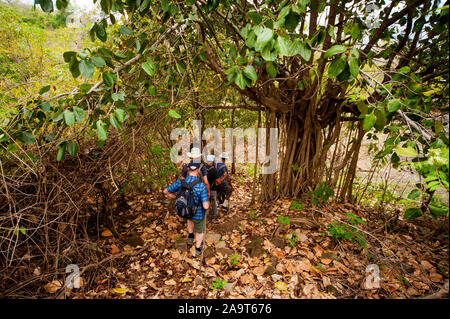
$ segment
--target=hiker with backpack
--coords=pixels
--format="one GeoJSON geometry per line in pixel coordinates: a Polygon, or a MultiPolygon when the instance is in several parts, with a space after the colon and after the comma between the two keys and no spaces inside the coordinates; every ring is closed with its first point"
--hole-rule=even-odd
{"type": "Polygon", "coordinates": [[[164,194],[170,198],[175,199],[175,210],[180,217],[187,219],[187,223],[188,237],[187,241],[188,247],[192,246],[195,238],[195,253],[194,258],[200,257],[202,250],[202,245],[205,227],[205,210],[209,209],[210,206],[208,194],[206,186],[199,178],[201,164],[191,161],[187,166],[187,177],[184,179],[179,179],[164,190],[164,194]]]}
{"type": "MultiPolygon", "coordinates": [[[[195,162],[200,163],[200,167],[199,178],[205,185],[207,190],[208,195],[208,199],[211,196],[210,191],[210,184],[207,177],[208,172],[207,171],[205,166],[201,164],[201,157],[202,153],[201,153],[199,148],[191,148],[191,152],[187,152],[188,157],[191,158],[191,162],[195,162]]],[[[184,179],[187,177],[188,173],[188,164],[184,164],[182,168],[182,171],[180,175],[180,179],[184,179]]]]}
{"type": "Polygon", "coordinates": [[[217,163],[217,169],[219,178],[216,180],[217,188],[216,188],[219,204],[224,204],[221,206],[228,210],[229,206],[228,200],[230,197],[234,189],[231,182],[231,177],[230,179],[228,168],[225,163],[226,159],[230,158],[229,157],[227,152],[223,152],[220,157],[222,162],[217,163]]]}
{"type": "Polygon", "coordinates": [[[210,206],[212,213],[212,218],[215,219],[219,217],[219,215],[217,207],[217,187],[216,180],[217,182],[219,176],[218,175],[217,166],[215,162],[215,156],[213,155],[207,155],[207,162],[205,166],[207,171],[207,176],[210,187],[210,206]]]}

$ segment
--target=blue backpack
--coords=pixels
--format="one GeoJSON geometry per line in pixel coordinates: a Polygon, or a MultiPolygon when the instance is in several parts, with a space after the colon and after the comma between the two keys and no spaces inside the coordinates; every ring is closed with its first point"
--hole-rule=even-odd
{"type": "Polygon", "coordinates": [[[175,210],[180,217],[188,219],[192,218],[196,212],[199,204],[194,202],[193,187],[201,181],[198,179],[188,184],[183,178],[181,181],[181,186],[177,194],[174,205],[175,206],[175,210]]]}

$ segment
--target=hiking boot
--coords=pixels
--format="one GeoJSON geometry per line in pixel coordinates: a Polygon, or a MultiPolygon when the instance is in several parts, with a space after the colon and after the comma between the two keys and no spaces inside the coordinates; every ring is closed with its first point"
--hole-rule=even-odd
{"type": "Polygon", "coordinates": [[[201,256],[202,252],[203,251],[199,250],[195,249],[195,253],[193,257],[193,258],[197,258],[201,256]]]}
{"type": "Polygon", "coordinates": [[[194,238],[190,238],[188,237],[187,241],[187,245],[188,247],[192,246],[194,242],[194,238]]]}

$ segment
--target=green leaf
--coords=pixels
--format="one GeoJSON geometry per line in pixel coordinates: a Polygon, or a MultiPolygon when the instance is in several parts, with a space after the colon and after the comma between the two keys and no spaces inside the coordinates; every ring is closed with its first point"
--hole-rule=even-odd
{"type": "Polygon", "coordinates": [[[357,103],[357,107],[361,114],[367,114],[368,110],[368,106],[362,101],[358,101],[357,103]]]}
{"type": "Polygon", "coordinates": [[[116,117],[120,122],[124,122],[125,116],[125,111],[122,109],[118,108],[114,110],[114,114],[116,117]]]}
{"type": "Polygon", "coordinates": [[[406,157],[416,157],[418,154],[416,150],[411,146],[407,146],[406,148],[402,147],[399,144],[396,148],[396,151],[398,155],[406,157]]]}
{"type": "Polygon", "coordinates": [[[39,3],[41,7],[41,9],[45,12],[52,12],[54,10],[53,5],[53,1],[51,0],[39,0],[35,2],[38,3],[39,3]]]}
{"type": "Polygon", "coordinates": [[[277,53],[275,50],[271,50],[270,45],[266,45],[263,50],[262,49],[261,56],[265,59],[263,60],[270,61],[275,61],[277,57],[277,53]]]}
{"type": "Polygon", "coordinates": [[[311,57],[311,50],[308,44],[305,43],[298,39],[294,41],[296,42],[296,43],[299,47],[299,52],[301,56],[305,61],[309,61],[311,57]]]}
{"type": "Polygon", "coordinates": [[[335,45],[329,49],[325,52],[324,57],[325,59],[329,57],[337,54],[342,53],[345,51],[346,51],[346,47],[342,45],[335,45]]]}
{"type": "Polygon", "coordinates": [[[409,208],[405,210],[404,217],[407,220],[411,220],[418,217],[422,216],[422,211],[421,209],[417,207],[412,207],[414,208],[409,208]]]}
{"type": "Polygon", "coordinates": [[[293,32],[295,30],[299,23],[300,19],[300,15],[292,11],[290,11],[288,15],[284,18],[285,20],[285,24],[284,24],[286,28],[287,29],[291,32],[293,32]]]}
{"type": "Polygon", "coordinates": [[[387,104],[387,108],[389,112],[396,112],[401,107],[401,103],[399,99],[395,99],[388,102],[390,103],[387,104]]]}
{"type": "Polygon", "coordinates": [[[39,95],[42,95],[50,90],[51,86],[49,85],[42,87],[39,91],[39,95]]]}
{"type": "Polygon", "coordinates": [[[265,27],[263,27],[257,35],[256,43],[255,44],[255,48],[259,48],[260,49],[256,51],[258,51],[266,46],[267,43],[273,39],[274,34],[273,30],[265,27]]]}
{"type": "Polygon", "coordinates": [[[92,77],[94,73],[94,64],[89,60],[81,60],[78,65],[79,71],[81,75],[87,78],[92,78],[92,77]]]}
{"type": "Polygon", "coordinates": [[[430,211],[431,214],[435,216],[439,216],[448,214],[449,210],[449,208],[447,207],[437,207],[433,205],[429,205],[428,207],[430,211]]]}
{"type": "Polygon", "coordinates": [[[94,26],[94,29],[96,34],[98,38],[99,39],[103,42],[105,42],[107,39],[107,34],[105,29],[102,24],[97,24],[97,22],[94,26]]]}
{"type": "Polygon", "coordinates": [[[72,141],[67,144],[67,149],[69,153],[72,157],[74,157],[78,151],[78,145],[76,141],[72,141]]]}
{"type": "Polygon", "coordinates": [[[25,235],[26,235],[26,232],[27,230],[22,224],[19,229],[22,234],[25,235]]]}
{"type": "Polygon", "coordinates": [[[274,63],[272,62],[266,64],[266,70],[268,74],[271,78],[275,78],[277,74],[277,69],[274,63]]]}
{"type": "Polygon", "coordinates": [[[125,97],[124,93],[113,93],[112,95],[111,93],[111,98],[116,102],[120,100],[123,101],[124,101],[125,97]]]}
{"type": "Polygon", "coordinates": [[[155,66],[151,60],[149,59],[148,58],[147,62],[142,64],[142,69],[148,74],[152,77],[155,75],[155,66]]]}
{"type": "Polygon", "coordinates": [[[170,111],[169,109],[168,115],[173,118],[180,119],[181,117],[181,115],[174,110],[172,108],[170,111]]]}
{"type": "Polygon", "coordinates": [[[328,75],[330,78],[334,78],[344,71],[346,63],[345,63],[344,59],[340,58],[336,58],[336,59],[332,61],[328,69],[328,75]]]}
{"type": "Polygon", "coordinates": [[[112,88],[115,82],[115,75],[108,71],[106,71],[102,73],[102,77],[105,84],[107,88],[112,88]]]}
{"type": "Polygon", "coordinates": [[[252,65],[248,65],[244,68],[243,72],[245,76],[251,80],[256,81],[258,77],[255,69],[252,65]]]}
{"type": "Polygon", "coordinates": [[[75,121],[75,117],[73,112],[70,110],[66,109],[63,113],[64,120],[67,126],[71,126],[73,125],[75,121]]]}
{"type": "Polygon", "coordinates": [[[256,11],[252,10],[247,13],[247,17],[250,18],[254,25],[258,25],[262,22],[262,18],[256,11]]]}
{"type": "Polygon", "coordinates": [[[20,140],[25,143],[29,144],[33,144],[35,142],[35,138],[32,132],[31,131],[27,131],[22,133],[21,134],[19,137],[20,140]]]}
{"type": "Polygon", "coordinates": [[[407,199],[411,199],[413,200],[417,198],[421,195],[421,191],[417,189],[413,189],[409,194],[407,197],[409,198],[407,199]]]}
{"type": "Polygon", "coordinates": [[[245,80],[243,72],[241,72],[241,71],[237,73],[235,80],[235,84],[242,90],[244,90],[247,84],[246,80],[245,80]]]}
{"type": "Polygon", "coordinates": [[[120,131],[121,129],[122,131],[122,126],[118,120],[117,120],[113,114],[111,114],[109,120],[110,120],[110,124],[115,128],[120,131]]]}
{"type": "Polygon", "coordinates": [[[359,70],[358,59],[353,57],[349,59],[348,63],[351,75],[356,78],[357,77],[359,73],[359,70]]]}
{"type": "Polygon", "coordinates": [[[97,134],[99,139],[102,141],[105,141],[107,138],[107,134],[106,125],[102,120],[98,120],[96,123],[97,134]]]}
{"type": "Polygon", "coordinates": [[[123,26],[119,28],[119,33],[122,35],[127,36],[132,34],[134,32],[131,29],[125,26],[123,26]]]}
{"type": "Polygon", "coordinates": [[[97,67],[102,67],[106,65],[106,63],[104,59],[102,57],[98,56],[92,56],[91,59],[92,63],[97,67]]]}
{"type": "Polygon", "coordinates": [[[289,38],[285,37],[279,36],[276,41],[275,47],[280,54],[290,57],[291,56],[295,56],[300,50],[300,46],[299,42],[292,42],[289,38]]]}
{"type": "Polygon", "coordinates": [[[57,154],[57,160],[58,162],[62,160],[64,158],[66,147],[66,142],[62,142],[59,146],[57,154]]]}
{"type": "Polygon", "coordinates": [[[63,58],[66,63],[69,63],[73,57],[75,60],[76,58],[77,53],[74,51],[67,51],[63,53],[63,58]]]}
{"type": "Polygon", "coordinates": [[[40,107],[44,112],[48,112],[50,110],[51,106],[48,102],[44,101],[46,102],[41,103],[40,107]]]}
{"type": "Polygon", "coordinates": [[[373,126],[375,124],[376,118],[375,114],[374,113],[370,113],[364,117],[363,123],[363,127],[365,131],[369,131],[373,126]]]}
{"type": "Polygon", "coordinates": [[[76,106],[73,109],[75,117],[75,121],[79,123],[81,123],[85,117],[84,110],[76,106]]]}

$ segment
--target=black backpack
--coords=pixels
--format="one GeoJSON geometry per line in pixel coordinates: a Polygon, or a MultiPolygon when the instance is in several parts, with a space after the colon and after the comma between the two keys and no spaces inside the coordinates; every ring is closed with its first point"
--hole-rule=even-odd
{"type": "Polygon", "coordinates": [[[175,206],[175,210],[180,217],[188,219],[192,218],[196,212],[199,204],[194,202],[193,187],[201,181],[198,179],[188,184],[185,180],[181,179],[181,186],[177,194],[174,205],[175,206]]]}

